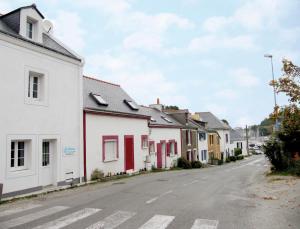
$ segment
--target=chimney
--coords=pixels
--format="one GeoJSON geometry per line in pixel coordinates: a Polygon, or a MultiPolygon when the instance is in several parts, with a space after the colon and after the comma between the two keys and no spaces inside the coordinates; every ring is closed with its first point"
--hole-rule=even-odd
{"type": "Polygon", "coordinates": [[[161,103],[160,105],[160,100],[161,99],[157,98],[156,104],[154,104],[148,105],[152,108],[154,108],[160,111],[164,110],[163,109],[163,105],[161,103]]]}

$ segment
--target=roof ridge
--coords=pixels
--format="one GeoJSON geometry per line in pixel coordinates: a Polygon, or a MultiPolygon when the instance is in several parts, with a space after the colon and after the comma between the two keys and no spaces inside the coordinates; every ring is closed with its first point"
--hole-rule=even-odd
{"type": "Polygon", "coordinates": [[[118,84],[113,83],[106,81],[102,80],[88,76],[86,76],[84,75],[83,77],[88,79],[98,81],[99,82],[108,84],[113,86],[122,87],[118,84]]]}

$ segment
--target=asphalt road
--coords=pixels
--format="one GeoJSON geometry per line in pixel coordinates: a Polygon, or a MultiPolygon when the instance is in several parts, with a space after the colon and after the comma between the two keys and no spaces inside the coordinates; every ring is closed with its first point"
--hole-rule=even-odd
{"type": "Polygon", "coordinates": [[[0,206],[0,228],[70,228],[74,229],[89,228],[160,229],[166,228],[191,229],[233,229],[276,228],[281,229],[290,228],[279,216],[278,212],[271,213],[255,199],[250,191],[251,187],[259,183],[268,167],[268,163],[263,156],[253,156],[244,161],[203,169],[173,171],[148,174],[106,183],[93,185],[52,194],[42,197],[0,206]]]}

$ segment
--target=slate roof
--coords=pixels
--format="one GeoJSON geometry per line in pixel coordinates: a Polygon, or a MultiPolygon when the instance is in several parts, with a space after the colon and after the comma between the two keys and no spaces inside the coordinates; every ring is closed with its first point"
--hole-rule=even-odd
{"type": "Polygon", "coordinates": [[[210,129],[216,129],[229,130],[231,129],[229,125],[226,124],[220,120],[213,114],[210,112],[197,112],[195,113],[199,114],[201,119],[205,122],[207,122],[207,128],[210,129]]]}
{"type": "Polygon", "coordinates": [[[54,38],[50,37],[52,36],[44,32],[42,37],[43,38],[43,42],[41,43],[35,42],[26,38],[18,34],[20,23],[20,18],[18,15],[20,14],[20,10],[27,8],[32,8],[38,12],[38,15],[39,13],[43,19],[44,17],[36,7],[35,5],[29,5],[31,6],[27,6],[21,7],[17,9],[6,14],[0,16],[0,33],[13,37],[32,44],[46,49],[63,55],[71,58],[77,60],[81,61],[81,58],[75,55],[69,51],[64,47],[56,42],[54,38]]]}
{"type": "Polygon", "coordinates": [[[182,126],[179,122],[175,121],[177,120],[175,119],[169,115],[157,109],[151,107],[141,106],[140,108],[142,112],[146,115],[150,116],[156,121],[150,120],[150,126],[159,126],[172,127],[176,127],[181,128],[182,126]],[[169,119],[169,120],[173,122],[171,123],[162,118],[162,116],[163,116],[169,119]]]}
{"type": "Polygon", "coordinates": [[[90,111],[120,114],[128,115],[137,116],[150,119],[150,117],[145,114],[139,105],[137,104],[138,110],[134,110],[129,107],[124,101],[125,100],[134,101],[132,102],[136,103],[119,85],[103,81],[85,76],[83,78],[83,105],[85,110],[90,110],[90,111]],[[108,104],[108,106],[98,105],[89,93],[94,93],[100,95],[108,104]]]}
{"type": "Polygon", "coordinates": [[[230,132],[230,140],[231,142],[236,141],[243,141],[245,140],[243,136],[237,131],[233,129],[231,129],[230,132]]]}

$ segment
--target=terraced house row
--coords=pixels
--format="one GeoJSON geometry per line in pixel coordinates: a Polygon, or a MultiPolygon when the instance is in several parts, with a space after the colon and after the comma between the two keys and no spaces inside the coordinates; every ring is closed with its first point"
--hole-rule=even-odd
{"type": "Polygon", "coordinates": [[[138,105],[133,98],[128,95],[121,86],[83,75],[84,59],[55,38],[52,33],[52,25],[34,5],[29,5],[0,16],[0,53],[1,85],[0,95],[2,108],[0,114],[0,182],[3,186],[3,193],[6,197],[39,190],[48,185],[58,186],[90,180],[93,171],[98,168],[106,175],[137,172],[141,170],[155,168],[169,168],[175,166],[178,158],[183,157],[190,161],[199,160],[204,163],[212,163],[214,159],[224,160],[233,153],[234,147],[245,148],[244,140],[237,132],[231,140],[231,128],[209,112],[197,112],[191,115],[188,110],[165,110],[158,98],[155,104],[147,106],[138,105]]]}

